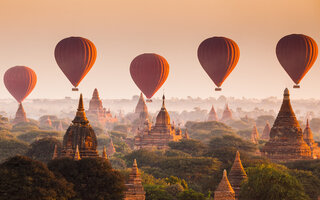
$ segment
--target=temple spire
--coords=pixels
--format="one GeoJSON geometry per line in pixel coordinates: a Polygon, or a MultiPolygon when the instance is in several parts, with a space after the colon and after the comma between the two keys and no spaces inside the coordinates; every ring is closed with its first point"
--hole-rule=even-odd
{"type": "Polygon", "coordinates": [[[74,156],[74,160],[78,161],[79,160],[81,159],[79,151],[79,148],[77,144],[76,149],[74,156]]]}
{"type": "Polygon", "coordinates": [[[162,102],[162,108],[165,108],[165,95],[163,93],[162,102]]]}
{"type": "Polygon", "coordinates": [[[214,193],[214,200],[235,200],[235,193],[227,177],[227,173],[225,169],[223,172],[223,176],[221,181],[218,186],[215,192],[214,193]]]}
{"type": "Polygon", "coordinates": [[[236,153],[235,159],[228,176],[230,183],[235,192],[235,196],[237,200],[238,199],[240,192],[240,188],[243,181],[247,179],[247,175],[244,169],[240,158],[240,154],[238,150],[236,153]]]}
{"type": "Polygon", "coordinates": [[[73,123],[88,123],[88,120],[87,120],[83,104],[83,98],[81,93],[80,95],[78,107],[75,118],[74,117],[73,123]]]}
{"type": "Polygon", "coordinates": [[[106,159],[107,161],[108,158],[106,150],[106,147],[104,146],[102,154],[102,158],[106,159]]]}

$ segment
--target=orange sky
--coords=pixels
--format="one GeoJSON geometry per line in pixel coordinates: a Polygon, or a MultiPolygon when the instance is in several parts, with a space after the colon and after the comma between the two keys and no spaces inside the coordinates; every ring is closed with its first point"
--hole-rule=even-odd
{"type": "MultiPolygon", "coordinates": [[[[302,33],[312,37],[320,46],[320,0],[163,0],[159,1],[149,0],[2,0],[0,4],[0,25],[1,29],[0,46],[0,71],[1,77],[7,69],[16,65],[25,65],[34,69],[38,77],[38,82],[35,89],[28,98],[63,98],[67,96],[75,97],[79,94],[71,91],[71,85],[56,64],[53,53],[55,46],[61,39],[71,36],[81,36],[89,39],[97,46],[98,56],[95,64],[79,87],[86,97],[91,97],[94,87],[98,88],[103,98],[131,98],[132,95],[139,94],[139,91],[130,77],[129,66],[132,59],[141,53],[150,52],[158,53],[166,58],[170,66],[170,73],[167,81],[163,87],[168,97],[176,97],[197,96],[204,97],[224,95],[228,96],[261,98],[271,96],[281,97],[284,87],[292,87],[293,83],[278,62],[275,53],[275,47],[279,39],[287,34],[302,33]],[[236,41],[240,49],[240,60],[235,69],[224,83],[222,92],[218,93],[214,91],[215,86],[199,64],[196,53],[199,44],[205,39],[213,36],[223,36],[228,37],[236,41]]],[[[295,98],[320,98],[320,65],[319,58],[301,83],[301,89],[297,90],[290,89],[295,98]]],[[[11,97],[1,81],[0,88],[0,98],[11,97]]],[[[159,97],[163,94],[161,89],[154,97],[159,97]]]]}

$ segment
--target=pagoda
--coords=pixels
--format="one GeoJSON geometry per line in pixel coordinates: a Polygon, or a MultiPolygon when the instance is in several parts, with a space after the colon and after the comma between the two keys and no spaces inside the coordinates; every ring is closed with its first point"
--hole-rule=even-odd
{"type": "Polygon", "coordinates": [[[303,133],[303,136],[304,140],[308,145],[310,147],[311,153],[312,158],[317,159],[319,159],[320,157],[320,148],[319,148],[317,143],[315,143],[313,138],[313,134],[309,125],[309,120],[307,120],[307,123],[303,133]]]}
{"type": "Polygon", "coordinates": [[[234,190],[235,194],[235,198],[237,199],[239,198],[240,190],[241,185],[243,181],[247,180],[247,175],[242,165],[242,163],[240,159],[240,154],[237,150],[235,159],[231,169],[229,173],[228,178],[232,187],[234,190]]]}
{"type": "Polygon", "coordinates": [[[261,138],[261,139],[265,140],[269,140],[270,138],[270,134],[271,128],[269,122],[266,122],[266,124],[263,131],[261,138]]]}
{"type": "Polygon", "coordinates": [[[208,115],[208,117],[207,121],[218,121],[218,117],[213,105],[212,106],[212,107],[208,115]]]}
{"type": "Polygon", "coordinates": [[[69,127],[66,132],[63,139],[63,148],[61,152],[61,157],[67,157],[74,158],[77,152],[79,154],[79,158],[88,157],[98,157],[97,146],[97,141],[95,133],[88,120],[85,113],[83,105],[82,93],[80,96],[78,108],[74,119],[69,127]]]}
{"type": "Polygon", "coordinates": [[[43,122],[43,126],[48,127],[52,127],[52,122],[49,116],[48,116],[46,120],[43,122]]]}
{"type": "Polygon", "coordinates": [[[224,110],[221,120],[221,121],[225,121],[224,122],[232,119],[233,117],[232,118],[232,113],[227,103],[224,110]]]}
{"type": "Polygon", "coordinates": [[[126,188],[124,200],[145,200],[145,192],[143,186],[141,182],[141,175],[139,172],[137,165],[136,159],[134,159],[133,166],[131,172],[129,176],[129,179],[126,185],[126,188]]]}
{"type": "Polygon", "coordinates": [[[112,123],[117,121],[117,118],[113,118],[111,113],[109,109],[108,111],[103,107],[102,102],[99,96],[99,92],[98,92],[97,88],[95,88],[93,93],[92,98],[89,103],[89,108],[87,112],[88,118],[92,121],[96,122],[102,125],[105,125],[107,122],[112,123]]]}
{"type": "Polygon", "coordinates": [[[259,140],[259,133],[255,124],[251,133],[251,142],[255,144],[258,144],[259,140]]]}
{"type": "Polygon", "coordinates": [[[310,148],[303,138],[303,133],[301,128],[297,120],[293,110],[291,106],[289,90],[285,88],[283,100],[280,110],[276,119],[270,132],[270,139],[261,150],[262,156],[266,157],[273,161],[278,162],[285,162],[290,161],[311,159],[311,152],[310,148]]]}
{"type": "Polygon", "coordinates": [[[145,121],[143,129],[139,129],[137,134],[134,138],[134,141],[135,149],[145,148],[149,148],[164,149],[168,148],[168,143],[171,141],[178,141],[183,138],[182,137],[182,133],[180,129],[180,132],[178,127],[177,130],[174,125],[170,123],[170,117],[165,106],[165,97],[163,94],[163,100],[161,109],[158,114],[156,118],[156,122],[154,126],[151,126],[151,124],[148,119],[145,121]]]}
{"type": "Polygon", "coordinates": [[[28,122],[28,120],[26,116],[26,113],[22,105],[22,103],[20,103],[14,119],[13,122],[15,124],[23,122],[28,122]]]}
{"type": "Polygon", "coordinates": [[[222,179],[214,193],[214,200],[235,200],[235,193],[228,179],[226,170],[224,170],[222,179]]]}
{"type": "Polygon", "coordinates": [[[116,153],[115,147],[114,147],[112,139],[111,139],[107,148],[107,155],[111,156],[115,153],[116,153]]]}

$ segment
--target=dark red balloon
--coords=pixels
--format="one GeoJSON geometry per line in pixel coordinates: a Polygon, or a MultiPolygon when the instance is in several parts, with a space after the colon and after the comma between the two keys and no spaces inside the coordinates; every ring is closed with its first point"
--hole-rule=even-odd
{"type": "Polygon", "coordinates": [[[145,53],[147,54],[142,54],[133,59],[130,65],[130,73],[133,80],[140,90],[144,93],[147,98],[151,98],[160,88],[163,85],[167,78],[169,73],[169,65],[165,58],[159,55],[152,53],[145,53]]]}
{"type": "Polygon", "coordinates": [[[277,44],[276,49],[276,54],[278,59],[280,63],[284,69],[295,83],[299,84],[302,79],[310,69],[314,63],[317,57],[318,53],[318,48],[316,43],[311,37],[301,34],[291,34],[281,38],[277,44]]]}
{"type": "Polygon", "coordinates": [[[97,51],[96,53],[96,48],[93,43],[89,40],[85,38],[79,37],[70,37],[62,40],[56,45],[54,55],[55,53],[55,58],[58,65],[65,75],[67,77],[74,87],[77,87],[81,81],[86,75],[92,67],[96,59],[97,51]]]}
{"type": "Polygon", "coordinates": [[[7,70],[4,75],[4,83],[7,89],[14,98],[20,103],[31,93],[35,86],[37,81],[37,77],[35,72],[32,69],[25,66],[16,66],[7,70]]]}
{"type": "Polygon", "coordinates": [[[199,61],[203,68],[215,84],[220,88],[222,84],[235,67],[239,59],[240,53],[239,47],[233,40],[223,37],[213,37],[205,40],[199,45],[198,50],[198,57],[199,61]]]}

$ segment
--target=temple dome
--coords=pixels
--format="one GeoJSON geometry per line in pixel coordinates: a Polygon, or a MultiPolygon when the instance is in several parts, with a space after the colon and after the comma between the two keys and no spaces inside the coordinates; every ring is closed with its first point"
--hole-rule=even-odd
{"type": "Polygon", "coordinates": [[[163,100],[161,109],[156,118],[156,126],[170,125],[170,117],[165,107],[165,97],[163,94],[163,100]]]}

